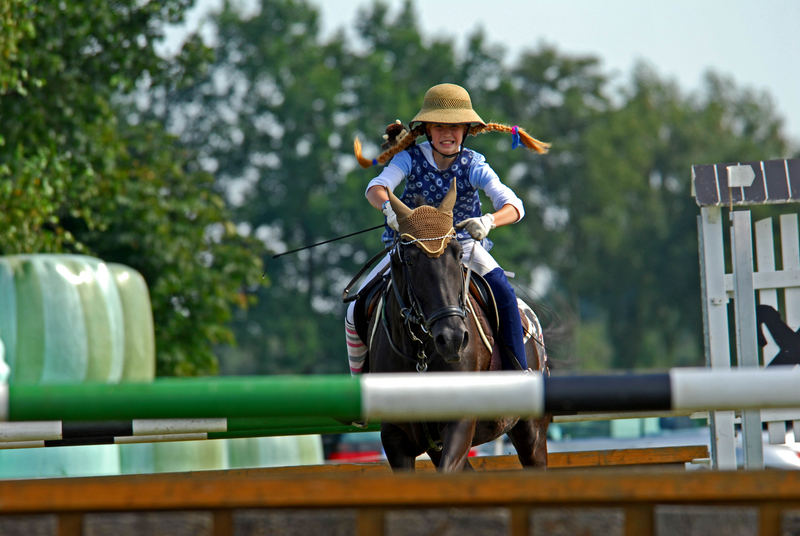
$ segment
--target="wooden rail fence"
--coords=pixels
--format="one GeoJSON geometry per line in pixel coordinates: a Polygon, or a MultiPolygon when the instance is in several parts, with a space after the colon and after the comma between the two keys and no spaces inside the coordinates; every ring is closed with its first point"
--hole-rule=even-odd
{"type": "Polygon", "coordinates": [[[7,481],[0,483],[0,531],[4,534],[50,534],[61,536],[100,534],[162,534],[202,536],[246,536],[258,534],[341,534],[402,536],[408,534],[501,534],[521,536],[544,534],[630,535],[671,534],[796,534],[800,526],[800,471],[724,471],[624,468],[476,471],[447,476],[429,471],[398,475],[383,471],[309,471],[239,470],[104,477],[7,481]]]}

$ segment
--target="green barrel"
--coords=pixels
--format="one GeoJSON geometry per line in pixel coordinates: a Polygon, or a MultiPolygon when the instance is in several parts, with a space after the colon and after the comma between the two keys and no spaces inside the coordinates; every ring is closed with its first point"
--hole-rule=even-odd
{"type": "Polygon", "coordinates": [[[227,469],[227,440],[199,440],[193,441],[159,442],[119,445],[120,459],[120,474],[126,474],[152,473],[186,471],[227,469]]]}
{"type": "MultiPolygon", "coordinates": [[[[147,284],[141,274],[127,266],[80,255],[41,254],[0,257],[0,354],[10,366],[10,392],[18,394],[12,406],[22,410],[23,420],[38,419],[32,415],[54,415],[69,407],[72,411],[51,420],[75,418],[85,420],[109,418],[102,408],[133,409],[131,419],[168,412],[173,404],[183,405],[182,413],[192,412],[205,401],[191,398],[185,387],[196,387],[204,381],[155,380],[155,342],[152,312],[147,284]],[[117,395],[124,392],[131,396],[121,400],[117,395]]],[[[316,463],[323,462],[321,440],[318,435],[289,437],[260,437],[140,444],[106,445],[0,450],[0,478],[19,478],[102,475],[316,463]]],[[[225,418],[241,404],[252,403],[260,389],[246,380],[232,396],[242,395],[237,401],[225,406],[225,418]]],[[[267,389],[279,396],[271,403],[273,412],[281,413],[282,394],[292,383],[267,389]]],[[[297,424],[282,416],[288,433],[297,424]]],[[[316,398],[295,407],[305,412],[316,398]]],[[[223,388],[211,386],[211,396],[223,388]]]]}
{"type": "Polygon", "coordinates": [[[120,298],[123,319],[124,351],[124,358],[121,373],[123,381],[149,381],[155,377],[155,342],[152,312],[147,285],[142,275],[129,267],[111,262],[108,266],[113,276],[120,298]]]}
{"type": "Polygon", "coordinates": [[[318,464],[324,460],[321,437],[317,435],[299,435],[291,436],[230,439],[226,440],[228,449],[228,468],[270,467],[318,464]]]}
{"type": "MultiPolygon", "coordinates": [[[[155,373],[155,351],[152,313],[146,284],[140,274],[126,266],[105,263],[98,259],[84,255],[35,254],[0,257],[0,340],[6,362],[10,368],[10,385],[25,384],[41,385],[68,382],[72,383],[95,382],[114,384],[128,378],[138,381],[153,381],[155,373]]],[[[61,476],[80,476],[118,474],[120,470],[120,451],[117,445],[86,446],[0,450],[0,478],[61,476]]]]}
{"type": "Polygon", "coordinates": [[[80,298],[79,306],[86,336],[87,367],[83,378],[87,381],[99,381],[118,382],[121,377],[124,354],[124,318],[119,294],[110,270],[105,264],[90,258],[75,256],[60,258],[58,266],[63,277],[68,281],[77,282],[74,286],[80,298]]]}
{"type": "Polygon", "coordinates": [[[0,357],[5,364],[4,369],[4,378],[0,378],[0,381],[7,381],[8,363],[8,359],[10,355],[15,355],[16,351],[17,328],[16,309],[16,295],[13,272],[12,268],[6,263],[0,262],[0,357]]]}
{"type": "Polygon", "coordinates": [[[123,265],[109,265],[95,258],[79,255],[42,254],[0,257],[0,337],[5,348],[5,358],[11,369],[10,382],[33,383],[49,383],[95,381],[115,383],[124,378],[140,381],[153,380],[155,368],[155,351],[152,314],[146,285],[140,274],[123,265]]]}
{"type": "Polygon", "coordinates": [[[162,472],[208,470],[321,464],[324,460],[321,437],[317,434],[285,437],[264,437],[149,443],[120,445],[120,473],[125,474],[155,473],[162,472]]]}
{"type": "Polygon", "coordinates": [[[117,445],[88,445],[86,446],[54,447],[4,450],[0,450],[0,478],[6,479],[17,478],[41,478],[73,476],[106,476],[119,474],[120,456],[117,445]]]}

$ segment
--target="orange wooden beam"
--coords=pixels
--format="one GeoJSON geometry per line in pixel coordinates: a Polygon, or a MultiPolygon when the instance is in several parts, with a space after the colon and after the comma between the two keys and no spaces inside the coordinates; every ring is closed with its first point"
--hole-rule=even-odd
{"type": "MultiPolygon", "coordinates": [[[[664,447],[549,453],[548,458],[548,468],[552,469],[615,466],[656,465],[682,465],[693,460],[709,457],[708,447],[702,445],[686,446],[664,447]]],[[[305,473],[348,472],[368,473],[375,472],[390,472],[387,462],[374,462],[372,463],[350,463],[281,467],[258,469],[244,469],[242,474],[251,472],[284,473],[305,473]]],[[[469,458],[473,468],[479,471],[520,470],[521,466],[516,455],[504,455],[500,456],[478,456],[469,458]]],[[[416,463],[417,471],[435,471],[432,463],[428,460],[419,459],[416,463]]],[[[232,474],[238,474],[241,470],[234,470],[232,474]]]]}
{"type": "Polygon", "coordinates": [[[734,472],[613,469],[559,471],[503,471],[473,472],[449,475],[428,472],[396,475],[387,473],[328,473],[302,474],[232,473],[228,471],[217,471],[125,476],[4,481],[0,483],[0,513],[131,510],[317,507],[404,506],[486,505],[611,504],[652,503],[762,503],[775,501],[800,503],[800,471],[740,471],[734,472]]]}

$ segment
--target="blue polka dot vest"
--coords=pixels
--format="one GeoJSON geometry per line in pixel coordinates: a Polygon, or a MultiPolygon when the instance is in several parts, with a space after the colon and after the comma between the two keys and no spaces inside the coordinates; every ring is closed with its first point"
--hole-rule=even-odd
{"type": "MultiPolygon", "coordinates": [[[[446,170],[439,170],[436,166],[429,163],[418,146],[413,146],[408,149],[412,162],[411,171],[405,181],[405,190],[399,198],[410,208],[415,208],[420,204],[418,196],[422,197],[427,204],[438,207],[448,191],[453,177],[456,179],[457,197],[453,211],[454,215],[454,225],[468,218],[481,216],[481,205],[477,189],[470,184],[469,177],[469,169],[475,153],[468,149],[464,148],[454,162],[446,170]]],[[[387,226],[382,237],[383,242],[388,245],[393,241],[396,233],[387,226]]],[[[459,240],[469,238],[469,234],[463,230],[457,230],[457,236],[459,240]]]]}

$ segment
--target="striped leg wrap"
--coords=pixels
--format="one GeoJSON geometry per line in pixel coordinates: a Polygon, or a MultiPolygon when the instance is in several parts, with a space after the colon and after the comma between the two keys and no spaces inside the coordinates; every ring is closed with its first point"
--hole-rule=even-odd
{"type": "Polygon", "coordinates": [[[350,372],[353,375],[357,375],[362,371],[367,354],[367,347],[360,338],[353,324],[347,320],[345,320],[346,345],[347,349],[350,372]]]}

